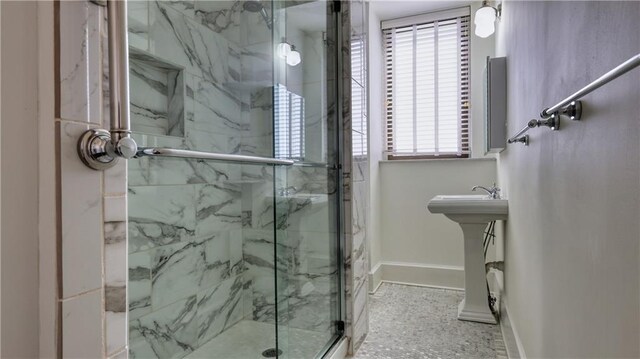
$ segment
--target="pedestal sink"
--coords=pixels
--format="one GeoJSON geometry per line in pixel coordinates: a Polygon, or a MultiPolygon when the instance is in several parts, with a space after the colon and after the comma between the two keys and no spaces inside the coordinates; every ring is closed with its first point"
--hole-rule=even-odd
{"type": "Polygon", "coordinates": [[[459,224],[462,229],[464,238],[465,299],[460,303],[458,311],[458,319],[469,321],[496,324],[496,320],[489,307],[483,251],[483,244],[484,232],[489,222],[496,220],[506,220],[508,216],[508,203],[506,199],[495,199],[485,195],[439,195],[431,199],[427,207],[431,213],[440,213],[459,224]]]}

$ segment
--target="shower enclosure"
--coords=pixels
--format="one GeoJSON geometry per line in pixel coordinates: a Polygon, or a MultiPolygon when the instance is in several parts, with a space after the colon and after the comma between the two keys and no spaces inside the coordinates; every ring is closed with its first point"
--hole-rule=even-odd
{"type": "Polygon", "coordinates": [[[341,268],[339,131],[336,94],[337,68],[337,20],[330,1],[132,1],[128,3],[130,103],[131,130],[139,148],[167,148],[292,160],[293,165],[141,155],[128,161],[128,296],[129,350],[131,358],[307,358],[320,357],[343,335],[343,289],[341,268]]]}

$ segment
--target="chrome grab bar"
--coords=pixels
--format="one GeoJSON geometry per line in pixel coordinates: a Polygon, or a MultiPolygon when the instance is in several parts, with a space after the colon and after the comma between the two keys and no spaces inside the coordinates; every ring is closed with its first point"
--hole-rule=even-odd
{"type": "Polygon", "coordinates": [[[232,154],[213,153],[189,150],[155,147],[144,147],[138,149],[135,158],[146,157],[164,157],[183,158],[194,159],[213,160],[229,162],[246,163],[273,165],[284,165],[289,166],[294,165],[295,161],[291,160],[252,156],[232,154]]]}
{"type": "Polygon", "coordinates": [[[540,113],[540,117],[544,120],[532,120],[515,135],[508,139],[509,144],[517,142],[523,143],[526,145],[530,144],[528,135],[524,135],[529,129],[541,126],[545,126],[549,127],[553,130],[558,130],[560,123],[560,115],[566,115],[571,119],[577,121],[581,119],[582,111],[582,104],[579,99],[637,67],[640,66],[640,54],[637,54],[605,74],[601,76],[573,94],[551,107],[545,109],[540,113]]]}

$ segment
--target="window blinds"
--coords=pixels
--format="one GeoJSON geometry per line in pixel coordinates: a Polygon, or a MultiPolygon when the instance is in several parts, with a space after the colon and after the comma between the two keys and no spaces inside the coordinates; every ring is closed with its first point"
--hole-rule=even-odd
{"type": "Polygon", "coordinates": [[[282,158],[303,160],[305,155],[305,145],[304,141],[305,131],[305,121],[304,98],[287,90],[285,86],[277,83],[274,88],[274,140],[275,158],[282,158]]]}
{"type": "Polygon", "coordinates": [[[468,121],[469,81],[469,13],[467,8],[466,12],[457,11],[457,16],[435,20],[431,17],[428,22],[420,22],[417,16],[413,24],[407,24],[401,20],[395,22],[396,27],[390,27],[383,30],[385,45],[386,107],[386,148],[389,158],[401,158],[407,156],[440,157],[469,157],[469,125],[468,121]]]}

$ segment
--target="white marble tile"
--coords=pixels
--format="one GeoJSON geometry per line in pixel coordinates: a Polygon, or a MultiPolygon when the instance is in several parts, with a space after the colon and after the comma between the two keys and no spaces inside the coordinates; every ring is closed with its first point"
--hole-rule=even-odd
{"type": "Polygon", "coordinates": [[[104,222],[119,222],[127,220],[127,199],[126,195],[112,196],[104,196],[104,222]]]}
{"type": "Polygon", "coordinates": [[[88,80],[89,102],[89,122],[97,124],[102,124],[102,67],[101,61],[102,57],[101,48],[101,26],[103,26],[103,12],[106,12],[106,8],[90,3],[88,10],[88,42],[87,46],[88,56],[88,80]]]}
{"type": "MultiPolygon", "coordinates": [[[[152,134],[168,135],[169,125],[168,111],[169,103],[169,96],[168,83],[170,74],[166,71],[150,64],[150,62],[137,60],[134,56],[130,61],[130,85],[131,93],[130,97],[131,107],[131,124],[134,131],[152,134]]],[[[131,57],[136,54],[132,53],[131,57]]]]}
{"type": "Polygon", "coordinates": [[[98,290],[62,301],[62,311],[61,315],[62,325],[62,356],[65,358],[102,358],[104,349],[103,345],[102,300],[102,290],[98,290]]]}
{"type": "Polygon", "coordinates": [[[188,72],[219,84],[226,82],[230,79],[228,72],[228,58],[229,48],[228,41],[218,34],[186,17],[164,2],[155,2],[150,5],[150,27],[149,36],[151,53],[172,62],[186,67],[188,72]]]}
{"type": "Polygon", "coordinates": [[[139,358],[159,357],[164,358],[181,358],[194,350],[197,346],[198,328],[197,307],[197,300],[195,295],[186,299],[181,300],[159,310],[135,320],[130,323],[130,358],[139,358]]]}
{"type": "Polygon", "coordinates": [[[60,137],[61,199],[62,243],[62,297],[66,298],[83,292],[102,287],[102,265],[95,265],[102,262],[102,207],[101,172],[92,170],[85,166],[78,157],[76,148],[78,139],[83,132],[90,128],[86,125],[63,121],[58,123],[60,137]]]}
{"type": "Polygon", "coordinates": [[[157,310],[168,304],[197,293],[205,268],[202,256],[202,247],[194,242],[184,242],[158,247],[152,251],[151,263],[152,275],[152,288],[151,292],[152,310],[157,310]]]}
{"type": "Polygon", "coordinates": [[[147,187],[130,187],[128,200],[129,208],[129,248],[130,252],[149,249],[160,245],[164,245],[192,239],[196,228],[196,218],[195,195],[194,186],[151,186],[147,187]]]}
{"type": "Polygon", "coordinates": [[[128,260],[129,275],[127,284],[128,290],[128,300],[129,320],[137,319],[143,315],[150,313],[152,309],[151,304],[151,252],[148,251],[134,253],[129,255],[128,260]]]}
{"type": "Polygon", "coordinates": [[[107,285],[111,285],[117,283],[124,284],[127,280],[127,242],[126,240],[127,230],[125,221],[119,221],[115,222],[104,222],[104,236],[105,240],[104,255],[104,280],[107,285]]]}
{"type": "MultiPolygon", "coordinates": [[[[122,194],[127,194],[127,160],[119,159],[117,164],[113,167],[104,171],[103,176],[104,193],[109,195],[122,194]]],[[[130,162],[140,161],[142,159],[134,159],[130,162]]]]}
{"type": "Polygon", "coordinates": [[[196,0],[164,0],[165,4],[176,10],[180,12],[190,19],[195,19],[195,6],[196,0]]]}
{"type": "Polygon", "coordinates": [[[99,113],[101,106],[100,95],[101,78],[99,65],[100,61],[100,25],[101,19],[99,7],[89,2],[77,1],[60,3],[60,111],[59,116],[63,119],[101,124],[101,118],[99,113]]]}
{"type": "Polygon", "coordinates": [[[201,236],[205,236],[215,232],[224,231],[241,228],[241,186],[227,182],[214,184],[198,185],[196,189],[197,200],[196,223],[196,235],[201,236]]]}
{"type": "Polygon", "coordinates": [[[105,338],[106,352],[108,356],[115,354],[122,350],[127,345],[128,330],[127,316],[126,312],[113,312],[107,311],[105,314],[105,338]]]}
{"type": "Polygon", "coordinates": [[[198,337],[199,345],[203,344],[233,325],[243,318],[242,295],[243,282],[241,276],[236,276],[221,283],[217,286],[202,292],[198,294],[198,337]]]}
{"type": "Polygon", "coordinates": [[[225,88],[220,84],[204,78],[195,77],[193,82],[194,102],[194,118],[188,129],[207,132],[212,134],[238,136],[243,132],[247,132],[249,128],[248,124],[243,122],[241,110],[241,102],[232,92],[225,88]]]}
{"type": "Polygon", "coordinates": [[[232,265],[237,263],[231,262],[231,232],[220,232],[220,233],[208,236],[198,241],[200,253],[203,262],[203,266],[200,273],[194,273],[198,278],[198,285],[200,289],[203,289],[217,285],[224,280],[230,277],[232,265]]]}
{"type": "Polygon", "coordinates": [[[220,0],[216,1],[206,0],[204,1],[200,0],[195,3],[196,13],[196,18],[199,18],[202,24],[208,28],[221,35],[231,42],[240,43],[240,29],[241,27],[240,18],[242,10],[242,5],[241,1],[230,1],[220,0]]]}
{"type": "Polygon", "coordinates": [[[129,29],[128,33],[130,46],[143,50],[147,50],[148,46],[149,16],[149,1],[128,1],[127,5],[128,7],[128,25],[129,29]]]}

